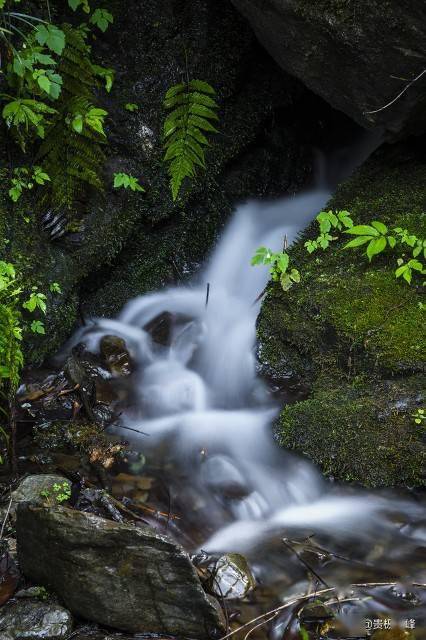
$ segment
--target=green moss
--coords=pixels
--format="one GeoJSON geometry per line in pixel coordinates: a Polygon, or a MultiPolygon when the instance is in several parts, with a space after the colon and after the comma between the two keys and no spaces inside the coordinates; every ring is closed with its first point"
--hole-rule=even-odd
{"type": "MultiPolygon", "coordinates": [[[[355,481],[373,487],[396,485],[422,485],[424,481],[424,467],[426,460],[426,449],[421,440],[421,434],[411,415],[420,402],[419,392],[425,385],[425,378],[416,378],[407,383],[390,381],[374,386],[364,386],[358,387],[344,384],[337,388],[322,388],[315,390],[311,398],[286,407],[281,414],[277,430],[280,445],[303,452],[317,463],[325,474],[350,482],[355,481]]],[[[336,380],[330,380],[330,385],[336,384],[336,380]]]]}

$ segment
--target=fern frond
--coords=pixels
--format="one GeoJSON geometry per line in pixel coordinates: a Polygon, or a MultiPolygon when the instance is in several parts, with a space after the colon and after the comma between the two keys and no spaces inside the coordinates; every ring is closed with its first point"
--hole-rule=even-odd
{"type": "Polygon", "coordinates": [[[19,323],[19,314],[14,308],[8,305],[0,303],[0,383],[6,379],[13,388],[18,387],[20,371],[23,365],[23,356],[19,340],[17,339],[15,330],[19,323]]]}
{"type": "Polygon", "coordinates": [[[43,167],[51,178],[49,185],[50,191],[48,195],[50,203],[59,208],[72,209],[75,201],[79,199],[89,186],[102,191],[103,185],[102,174],[105,158],[102,148],[106,139],[99,133],[86,126],[78,133],[72,125],[72,121],[76,114],[84,114],[94,107],[95,101],[94,90],[98,83],[95,71],[90,58],[91,49],[86,40],[86,33],[82,29],[64,25],[63,30],[66,36],[66,46],[62,55],[58,70],[63,80],[62,92],[58,102],[58,113],[51,126],[46,129],[45,138],[41,145],[36,159],[43,163],[43,167]]]}
{"type": "Polygon", "coordinates": [[[169,163],[169,172],[173,201],[177,198],[183,182],[187,178],[194,178],[196,174],[196,167],[206,168],[204,147],[209,146],[209,141],[202,131],[216,133],[218,132],[211,122],[219,119],[216,112],[218,105],[214,98],[215,90],[206,82],[199,80],[192,80],[187,83],[181,83],[170,88],[167,92],[164,99],[164,107],[170,112],[166,117],[163,127],[164,148],[165,150],[164,161],[169,163]]]}

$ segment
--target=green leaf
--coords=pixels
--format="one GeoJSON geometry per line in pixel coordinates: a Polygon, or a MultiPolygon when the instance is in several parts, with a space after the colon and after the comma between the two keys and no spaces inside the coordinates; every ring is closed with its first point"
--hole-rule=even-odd
{"type": "Polygon", "coordinates": [[[279,254],[276,260],[276,264],[279,269],[282,273],[285,273],[288,267],[289,263],[289,258],[288,254],[284,253],[280,253],[282,254],[279,254]]]}
{"type": "Polygon", "coordinates": [[[124,107],[127,111],[132,112],[132,113],[138,110],[139,108],[138,104],[132,103],[126,103],[124,107]]]}
{"type": "Polygon", "coordinates": [[[423,270],[423,266],[421,262],[417,260],[411,259],[408,263],[407,267],[408,266],[411,269],[422,272],[423,270]]]}
{"type": "Polygon", "coordinates": [[[83,130],[83,116],[80,114],[76,114],[78,115],[75,115],[71,122],[72,126],[72,127],[77,133],[81,134],[83,130]]]}
{"type": "Polygon", "coordinates": [[[293,285],[293,281],[288,273],[282,273],[280,277],[280,283],[282,288],[285,292],[289,290],[293,285]]]}
{"type": "Polygon", "coordinates": [[[412,273],[410,269],[408,267],[403,273],[402,275],[405,280],[406,280],[408,284],[411,284],[412,277],[412,273]]]}
{"type": "Polygon", "coordinates": [[[215,89],[209,84],[207,82],[200,80],[191,80],[189,83],[190,88],[191,88],[202,93],[210,94],[211,95],[215,95],[216,93],[215,89]]]}
{"type": "Polygon", "coordinates": [[[310,255],[312,253],[317,249],[318,246],[316,242],[317,241],[309,240],[305,242],[304,245],[310,255]]]}
{"type": "Polygon", "coordinates": [[[51,50],[57,54],[61,55],[65,46],[65,36],[64,32],[55,26],[50,24],[40,24],[35,29],[35,37],[38,43],[43,46],[47,46],[51,50]]]}
{"type": "Polygon", "coordinates": [[[397,240],[396,239],[394,236],[388,236],[387,239],[388,243],[391,248],[395,248],[397,240]]]}
{"type": "Polygon", "coordinates": [[[381,253],[385,248],[387,243],[386,242],[386,238],[383,236],[376,238],[372,239],[369,244],[366,252],[369,259],[371,261],[374,255],[381,253]]]}
{"type": "Polygon", "coordinates": [[[299,283],[301,279],[300,272],[296,269],[292,269],[290,273],[290,276],[294,282],[299,283]]]}
{"type": "Polygon", "coordinates": [[[388,229],[386,225],[379,221],[372,221],[371,224],[374,228],[378,230],[380,234],[385,235],[388,231],[388,229]]]}
{"type": "Polygon", "coordinates": [[[52,282],[49,286],[50,291],[53,293],[61,294],[62,292],[62,290],[58,282],[52,282]]]}
{"type": "Polygon", "coordinates": [[[378,236],[379,236],[379,232],[374,227],[367,225],[357,225],[345,230],[344,233],[355,235],[378,236]]]}
{"type": "Polygon", "coordinates": [[[355,238],[349,242],[343,247],[344,249],[357,247],[362,245],[370,241],[372,237],[368,236],[360,236],[356,238],[355,238]]]}
{"type": "Polygon", "coordinates": [[[114,19],[112,15],[108,10],[99,8],[95,10],[90,19],[90,23],[95,24],[103,33],[108,29],[109,25],[113,23],[114,19]]]}
{"type": "Polygon", "coordinates": [[[34,333],[45,335],[45,330],[44,326],[42,322],[38,320],[34,320],[31,324],[31,331],[34,333]]]}
{"type": "Polygon", "coordinates": [[[398,268],[396,269],[395,274],[396,278],[398,278],[409,268],[405,263],[398,268]]]}

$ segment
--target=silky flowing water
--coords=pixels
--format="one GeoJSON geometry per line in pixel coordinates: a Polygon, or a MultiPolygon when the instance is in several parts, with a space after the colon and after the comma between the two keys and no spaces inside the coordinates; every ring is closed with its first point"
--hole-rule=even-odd
{"type": "MultiPolygon", "coordinates": [[[[251,596],[251,603],[242,620],[276,607],[295,594],[335,587],[328,597],[338,603],[336,611],[350,626],[351,615],[360,626],[380,618],[391,619],[393,624],[426,626],[422,584],[426,582],[426,518],[419,497],[406,492],[361,490],[327,481],[309,461],[278,448],[273,437],[273,424],[280,408],[267,386],[256,373],[256,320],[261,303],[257,300],[269,278],[268,268],[250,266],[250,260],[259,245],[281,251],[285,236],[290,243],[330,198],[326,191],[316,190],[271,204],[251,202],[238,209],[205,267],[189,284],[147,294],[129,302],[116,320],[99,319],[77,333],[74,342],[84,341],[90,350],[97,350],[101,336],[114,333],[125,340],[137,368],[130,381],[130,393],[117,430],[146,456],[146,473],[156,474],[167,488],[167,500],[157,506],[180,517],[169,521],[168,530],[192,553],[202,550],[209,554],[240,552],[247,556],[259,585],[251,596]],[[169,322],[166,339],[154,340],[151,328],[162,318],[169,322]],[[348,588],[348,584],[370,583],[365,587],[348,588]]],[[[273,638],[294,637],[289,608],[260,630],[270,629],[273,638]]]]}

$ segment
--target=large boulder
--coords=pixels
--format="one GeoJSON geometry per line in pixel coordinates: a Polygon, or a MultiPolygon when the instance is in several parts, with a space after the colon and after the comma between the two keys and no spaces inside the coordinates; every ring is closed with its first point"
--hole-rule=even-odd
{"type": "MultiPolygon", "coordinates": [[[[308,254],[304,246],[305,241],[317,237],[317,223],[310,226],[291,250],[292,259],[301,272],[302,282],[284,293],[278,284],[271,285],[261,311],[258,324],[260,368],[279,385],[296,393],[302,389],[306,398],[284,407],[277,425],[277,436],[282,445],[308,455],[328,476],[372,486],[399,485],[420,485],[424,483],[425,448],[420,427],[415,423],[413,414],[425,404],[426,338],[424,330],[424,287],[395,279],[396,258],[387,251],[370,263],[360,250],[341,250],[347,238],[338,239],[328,250],[308,254]]],[[[328,208],[349,211],[358,225],[379,219],[390,227],[404,227],[421,238],[426,238],[426,195],[425,191],[426,167],[421,159],[422,143],[417,144],[401,144],[379,150],[353,177],[339,187],[328,208]]]]}
{"type": "Polygon", "coordinates": [[[113,522],[94,515],[61,507],[47,508],[25,503],[18,508],[17,529],[17,541],[21,569],[28,578],[57,593],[72,612],[82,618],[125,631],[155,633],[201,639],[212,637],[224,631],[221,610],[216,600],[205,594],[195,569],[188,556],[180,546],[146,526],[137,527],[113,522]]]}
{"type": "Polygon", "coordinates": [[[387,108],[381,110],[425,70],[424,45],[426,38],[426,12],[423,0],[315,0],[231,0],[249,21],[261,42],[284,70],[297,77],[308,87],[336,108],[344,112],[365,127],[381,126],[393,133],[424,130],[426,124],[425,107],[426,72],[413,83],[402,96],[387,108]]]}

